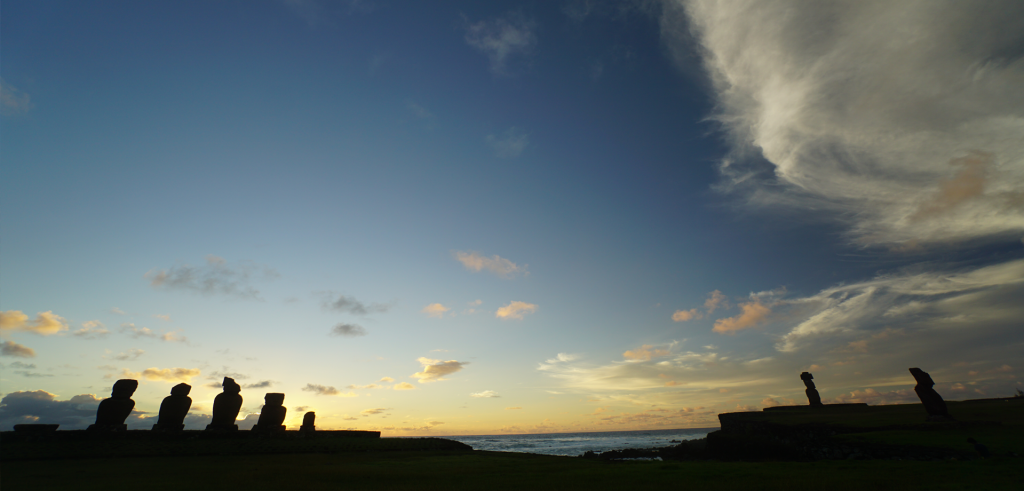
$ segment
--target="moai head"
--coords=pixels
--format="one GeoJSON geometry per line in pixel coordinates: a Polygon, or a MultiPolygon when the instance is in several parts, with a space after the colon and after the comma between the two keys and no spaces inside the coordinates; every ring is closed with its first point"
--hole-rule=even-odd
{"type": "Polygon", "coordinates": [[[224,377],[222,384],[224,393],[229,393],[236,394],[240,393],[241,387],[232,378],[228,377],[224,377]]]}
{"type": "Polygon", "coordinates": [[[265,396],[265,406],[279,406],[283,405],[285,394],[281,393],[267,393],[265,396]]]}
{"type": "Polygon", "coordinates": [[[191,386],[185,383],[181,383],[171,388],[170,394],[174,396],[188,396],[191,390],[191,386]]]}
{"type": "Polygon", "coordinates": [[[931,379],[930,375],[919,368],[910,368],[909,370],[915,379],[918,385],[926,387],[931,387],[934,385],[934,381],[931,379]]]}
{"type": "Polygon", "coordinates": [[[801,380],[805,381],[809,381],[813,379],[813,377],[811,373],[807,372],[802,372],[800,376],[801,380]]]}
{"type": "Polygon", "coordinates": [[[303,418],[302,426],[313,426],[315,421],[315,412],[309,411],[311,412],[306,412],[303,418]]]}
{"type": "Polygon", "coordinates": [[[138,381],[131,379],[120,379],[113,385],[111,397],[115,399],[130,399],[134,393],[138,386],[138,381]]]}

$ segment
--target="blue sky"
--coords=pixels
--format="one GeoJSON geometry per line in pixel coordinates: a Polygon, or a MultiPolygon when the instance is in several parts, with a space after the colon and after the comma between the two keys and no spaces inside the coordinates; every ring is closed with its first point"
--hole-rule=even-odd
{"type": "Polygon", "coordinates": [[[1019,386],[1024,220],[1024,98],[1020,6],[1008,1],[987,9],[966,4],[803,5],[794,17],[787,2],[717,4],[700,2],[292,2],[4,2],[2,9],[2,205],[3,425],[55,416],[58,406],[79,411],[61,423],[74,428],[119,377],[141,379],[132,427],[146,427],[172,384],[192,383],[192,426],[208,417],[219,377],[234,375],[243,386],[244,415],[257,413],[265,391],[285,392],[290,426],[314,408],[321,427],[377,429],[389,434],[493,433],[714,426],[716,413],[802,401],[801,371],[812,370],[825,399],[876,403],[913,402],[911,365],[930,371],[947,399],[1009,395],[1019,386]]]}

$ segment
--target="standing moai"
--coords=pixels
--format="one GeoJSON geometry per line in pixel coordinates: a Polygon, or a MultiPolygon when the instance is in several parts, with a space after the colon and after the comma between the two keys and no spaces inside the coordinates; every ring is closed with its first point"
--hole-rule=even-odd
{"type": "Polygon", "coordinates": [[[235,421],[242,405],[243,399],[240,393],[241,388],[231,377],[224,377],[222,384],[223,388],[223,392],[215,397],[212,414],[212,420],[206,429],[216,431],[234,431],[238,429],[237,425],[235,421]]]}
{"type": "Polygon", "coordinates": [[[184,383],[180,383],[172,388],[169,396],[165,397],[162,402],[159,411],[158,421],[152,428],[153,431],[182,431],[184,428],[184,420],[191,406],[192,400],[188,395],[191,389],[190,385],[184,383]]]}
{"type": "Polygon", "coordinates": [[[304,414],[303,421],[299,431],[306,432],[315,432],[315,412],[309,411],[304,414]]]}
{"type": "Polygon", "coordinates": [[[800,376],[804,383],[806,388],[805,392],[809,401],[809,405],[813,407],[822,407],[823,405],[819,394],[812,379],[814,378],[810,372],[802,372],[800,376]]]}
{"type": "Polygon", "coordinates": [[[100,431],[123,431],[127,430],[126,420],[134,408],[135,402],[131,398],[138,386],[138,381],[131,379],[120,379],[113,385],[111,397],[103,400],[98,406],[95,424],[89,426],[87,430],[100,431]]]}
{"type": "Polygon", "coordinates": [[[281,393],[267,393],[265,396],[265,404],[262,409],[256,425],[251,429],[255,431],[267,432],[282,431],[286,430],[283,422],[285,418],[287,409],[283,405],[285,394],[281,393]]]}
{"type": "Polygon", "coordinates": [[[948,421],[952,420],[948,413],[946,405],[943,399],[933,388],[934,382],[929,374],[918,368],[910,368],[909,370],[915,379],[917,383],[914,389],[929,415],[927,421],[948,421]]]}

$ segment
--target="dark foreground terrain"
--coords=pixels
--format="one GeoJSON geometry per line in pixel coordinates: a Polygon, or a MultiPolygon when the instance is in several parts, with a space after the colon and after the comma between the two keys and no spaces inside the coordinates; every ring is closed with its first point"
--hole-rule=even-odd
{"type": "Polygon", "coordinates": [[[832,490],[897,489],[1024,489],[1024,416],[1024,398],[953,403],[948,406],[956,422],[927,423],[921,405],[832,408],[821,410],[798,408],[721,415],[723,429],[703,441],[685,442],[676,447],[599,454],[581,458],[514,453],[473,451],[461,443],[437,438],[360,438],[326,432],[311,439],[292,432],[283,437],[262,437],[241,432],[228,438],[197,432],[163,436],[134,431],[108,438],[95,438],[83,432],[60,432],[60,438],[25,438],[5,431],[0,438],[0,477],[3,490],[95,489],[99,490],[284,489],[405,489],[421,491],[435,489],[641,489],[649,485],[700,490],[731,489],[823,489],[832,490]],[[982,442],[990,455],[984,458],[966,438],[982,442]],[[624,458],[656,456],[664,460],[615,460],[624,458]]]}

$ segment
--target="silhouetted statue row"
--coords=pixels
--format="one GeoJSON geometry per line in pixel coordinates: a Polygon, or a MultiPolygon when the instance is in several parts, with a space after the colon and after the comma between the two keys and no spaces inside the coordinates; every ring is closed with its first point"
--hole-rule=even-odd
{"type": "MultiPolygon", "coordinates": [[[[96,423],[88,427],[91,431],[123,431],[127,429],[126,420],[134,408],[135,403],[131,398],[138,386],[138,381],[130,379],[120,379],[113,385],[111,397],[103,400],[98,407],[96,423]]],[[[206,427],[206,431],[237,431],[239,426],[235,422],[242,405],[241,387],[230,377],[225,377],[222,384],[223,392],[215,397],[211,424],[206,427]]],[[[157,423],[152,427],[153,431],[182,431],[184,427],[184,420],[191,406],[192,400],[188,395],[191,389],[190,385],[182,383],[171,388],[171,395],[165,397],[161,404],[157,423]]],[[[262,432],[279,432],[285,430],[284,421],[287,410],[283,405],[285,393],[266,393],[265,403],[257,423],[251,430],[262,432]]],[[[306,432],[315,431],[315,412],[306,412],[300,430],[306,432]]]]}
{"type": "MultiPolygon", "coordinates": [[[[954,420],[949,414],[945,403],[941,396],[933,389],[934,382],[928,373],[917,367],[908,369],[915,379],[917,383],[914,389],[929,416],[927,421],[949,421],[954,420]]],[[[821,399],[813,381],[813,375],[808,372],[802,372],[800,376],[804,383],[806,388],[805,392],[812,407],[823,407],[821,399]]]]}

